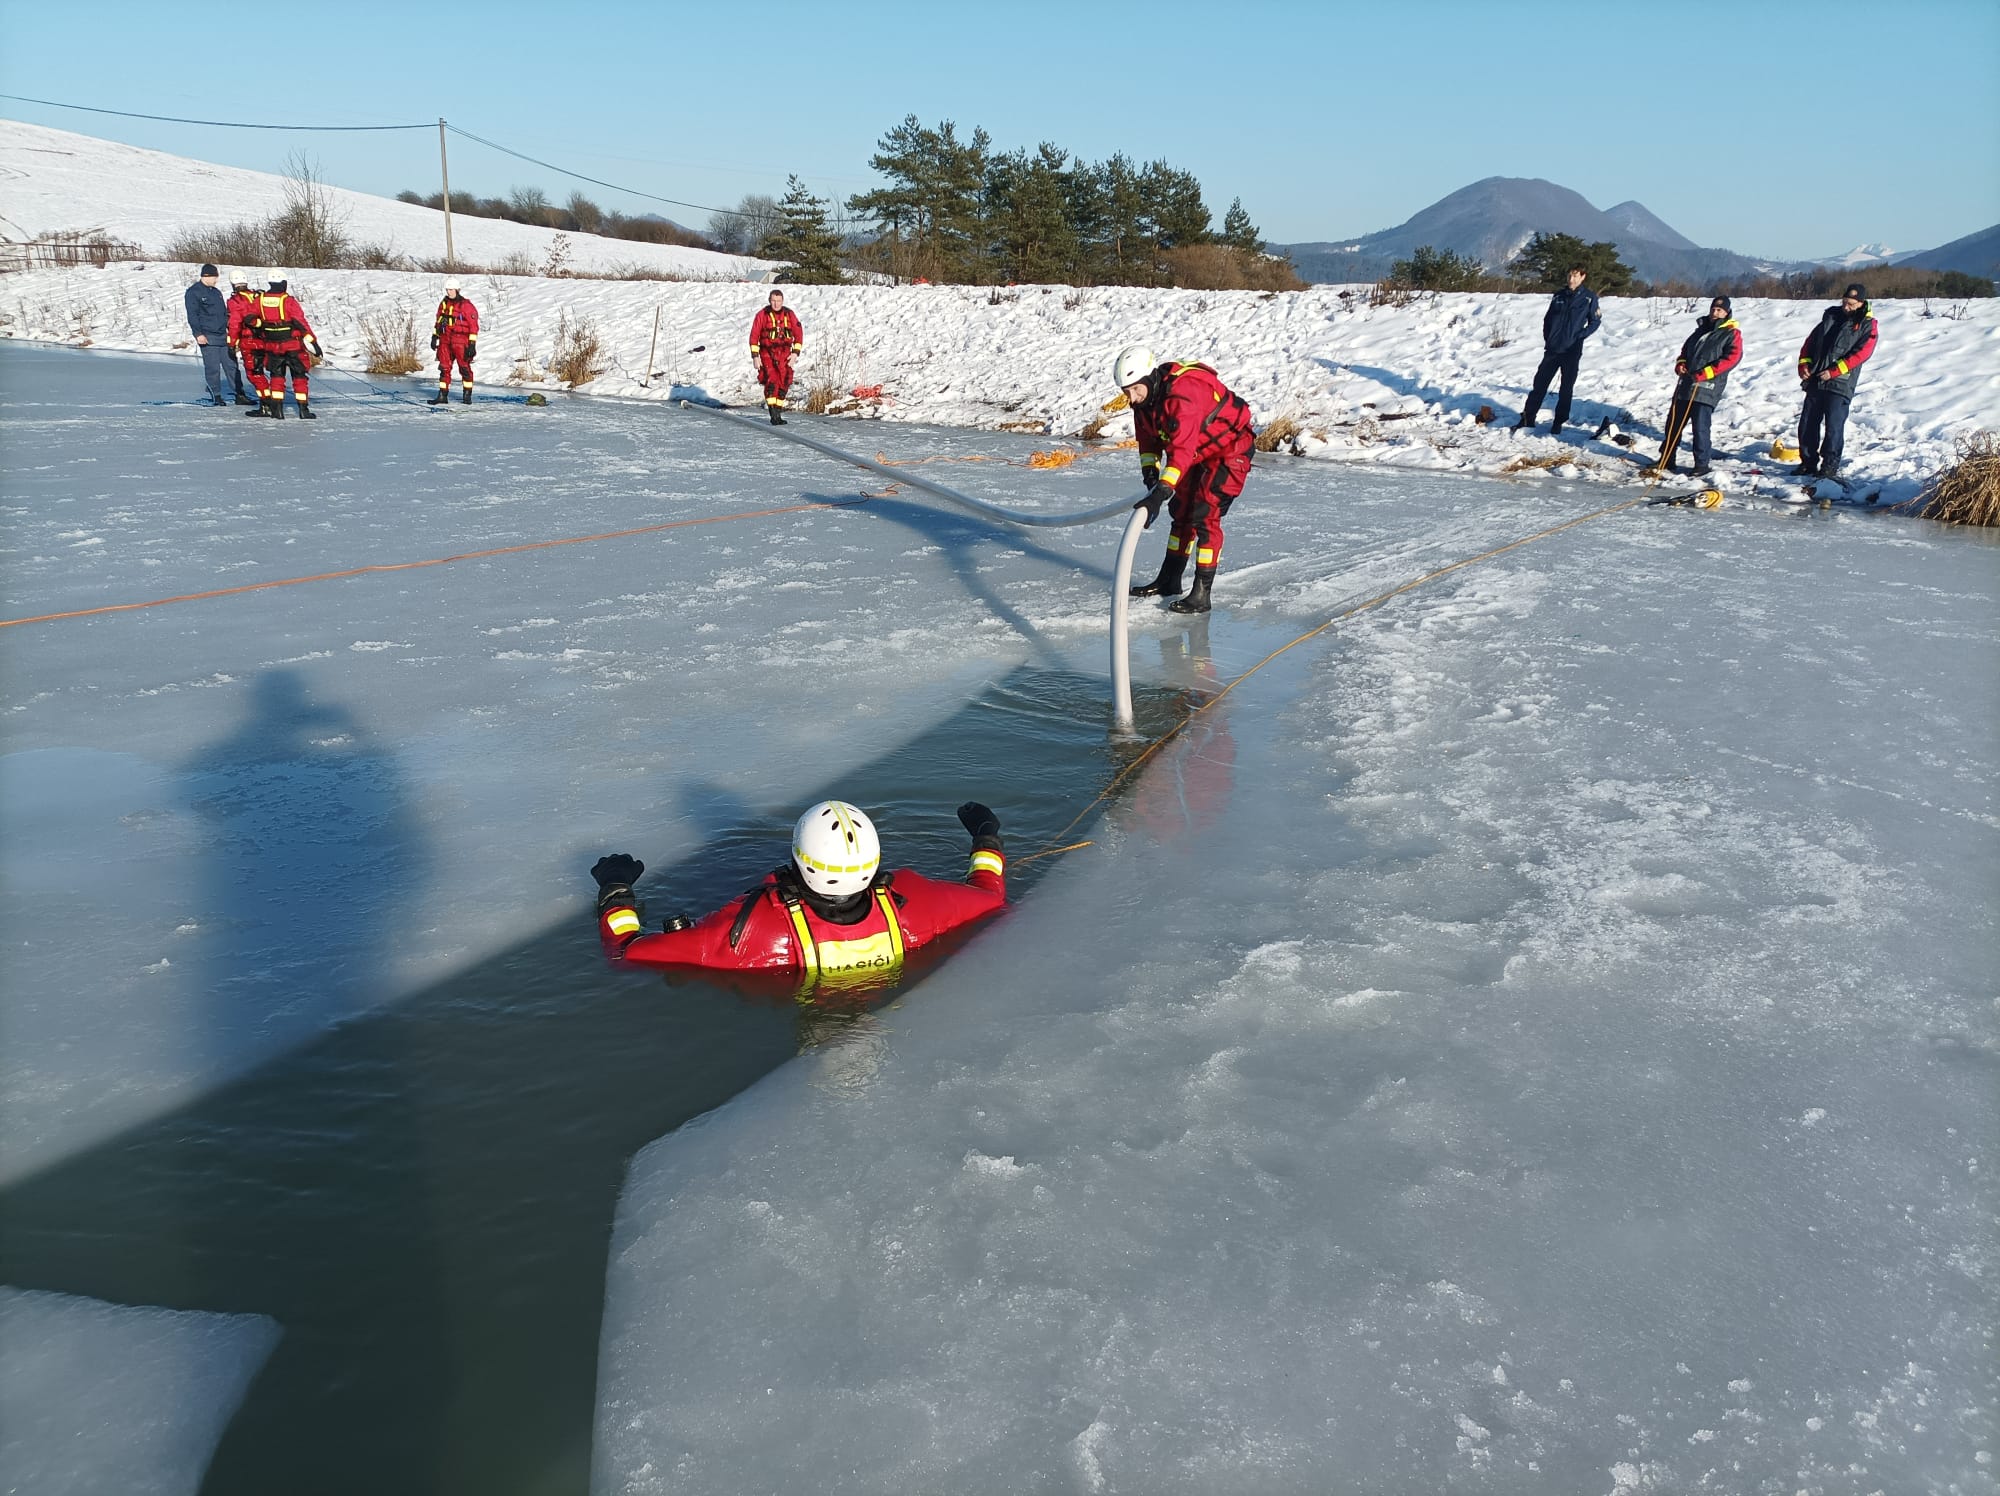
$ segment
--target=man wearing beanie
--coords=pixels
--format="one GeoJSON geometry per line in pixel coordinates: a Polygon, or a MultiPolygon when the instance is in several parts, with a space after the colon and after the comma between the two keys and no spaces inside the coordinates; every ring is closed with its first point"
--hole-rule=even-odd
{"type": "Polygon", "coordinates": [[[232,403],[223,397],[223,372],[226,360],[234,358],[229,344],[230,320],[226,301],[218,286],[218,268],[213,264],[202,264],[198,281],[185,292],[184,302],[188,324],[201,353],[209,404],[224,406],[232,403]]]}
{"type": "Polygon", "coordinates": [[[1798,371],[1805,397],[1798,432],[1801,463],[1795,475],[1837,478],[1843,449],[1845,425],[1860,366],[1877,346],[1878,328],[1860,282],[1847,285],[1841,303],[1827,309],[1800,349],[1798,371]]]}
{"type": "Polygon", "coordinates": [[[1710,473],[1710,431],[1713,412],[1721,398],[1729,372],[1741,359],[1743,351],[1741,337],[1728,296],[1715,296],[1708,315],[1700,319],[1683,345],[1674,367],[1679,380],[1670,405],[1666,430],[1667,437],[1654,471],[1678,471],[1675,462],[1682,432],[1691,428],[1694,461],[1693,476],[1704,477],[1710,473]]]}

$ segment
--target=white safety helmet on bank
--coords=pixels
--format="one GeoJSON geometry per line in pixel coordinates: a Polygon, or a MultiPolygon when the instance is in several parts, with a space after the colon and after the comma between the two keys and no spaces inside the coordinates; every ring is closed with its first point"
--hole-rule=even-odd
{"type": "Polygon", "coordinates": [[[878,871],[881,860],[879,839],[870,818],[851,803],[828,799],[811,807],[799,818],[794,831],[793,861],[806,887],[823,897],[844,898],[867,889],[878,871]]]}
{"type": "Polygon", "coordinates": [[[288,283],[290,277],[287,271],[281,268],[269,268],[263,271],[263,276],[267,284],[273,286],[288,283]]]}
{"type": "Polygon", "coordinates": [[[232,287],[248,287],[250,283],[248,273],[241,269],[231,271],[229,281],[232,287]]]}
{"type": "Polygon", "coordinates": [[[447,277],[443,284],[443,291],[447,296],[459,294],[460,282],[456,277],[447,277]]]}
{"type": "Polygon", "coordinates": [[[1113,372],[1114,383],[1121,390],[1145,380],[1161,362],[1147,345],[1134,344],[1128,346],[1119,352],[1114,363],[1113,372]]]}

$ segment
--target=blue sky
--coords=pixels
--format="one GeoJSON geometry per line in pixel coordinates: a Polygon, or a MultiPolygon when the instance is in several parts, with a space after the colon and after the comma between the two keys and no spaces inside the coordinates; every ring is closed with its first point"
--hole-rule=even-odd
{"type": "MultiPolygon", "coordinates": [[[[456,125],[564,167],[670,197],[725,206],[798,173],[822,196],[845,196],[875,184],[866,164],[881,134],[908,114],[987,128],[1002,149],[1049,139],[1084,156],[1161,157],[1198,175],[1217,218],[1237,195],[1269,239],[1286,242],[1352,236],[1395,225],[1450,191],[1488,175],[1543,177],[1577,190],[1600,208],[1634,197],[1697,242],[1775,258],[1832,255],[1866,240],[1923,249],[2000,222],[2000,5],[1991,0],[1905,0],[1899,5],[1751,0],[1543,7],[1461,3],[1302,3],[954,4],[635,5],[298,3],[238,10],[117,2],[68,7],[0,0],[0,91],[137,111],[220,119],[352,124],[450,119],[456,125]],[[261,55],[288,58],[273,83],[261,55]]],[[[437,187],[436,134],[271,134],[115,119],[0,100],[0,114],[233,165],[276,170],[303,145],[335,184],[381,193],[437,187]]],[[[578,184],[453,138],[453,188],[489,194],[532,183],[560,199],[578,184]]],[[[654,205],[586,187],[602,203],[640,212],[654,205]]],[[[699,228],[704,213],[661,209],[699,228]]]]}

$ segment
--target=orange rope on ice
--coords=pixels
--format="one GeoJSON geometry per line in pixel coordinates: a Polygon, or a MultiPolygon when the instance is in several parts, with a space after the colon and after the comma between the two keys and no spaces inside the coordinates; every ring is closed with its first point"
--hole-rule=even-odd
{"type": "MultiPolygon", "coordinates": [[[[1157,739],[1150,743],[1115,775],[1109,784],[1055,836],[1058,842],[1118,790],[1123,783],[1202,714],[1212,708],[1239,685],[1288,650],[1316,637],[1340,622],[1381,605],[1426,583],[1585,523],[1634,507],[1645,502],[1643,495],[1561,523],[1438,568],[1349,607],[1274,650],[1236,676],[1157,739]]],[[[1095,844],[1089,840],[1062,846],[1052,845],[1019,861],[1026,861],[1095,844]]]]}
{"type": "Polygon", "coordinates": [[[375,564],[142,601],[106,605],[0,621],[1,628],[137,610],[324,581],[445,565],[458,562],[661,532],[681,528],[818,510],[848,507],[887,495],[864,493],[854,500],[802,504],[675,521],[623,530],[525,543],[414,561],[375,564]]]}

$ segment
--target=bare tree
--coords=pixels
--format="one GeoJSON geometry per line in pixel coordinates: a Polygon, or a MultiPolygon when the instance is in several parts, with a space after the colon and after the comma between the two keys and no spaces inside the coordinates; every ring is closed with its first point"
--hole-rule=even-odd
{"type": "Polygon", "coordinates": [[[778,200],[766,194],[751,194],[743,197],[734,211],[712,213],[708,225],[708,238],[720,249],[728,253],[749,254],[783,222],[778,200]]]}
{"type": "Polygon", "coordinates": [[[318,163],[301,151],[290,156],[283,192],[284,208],[269,224],[280,257],[290,263],[309,268],[334,268],[348,259],[352,245],[346,229],[347,215],[337,207],[336,200],[321,176],[318,163]]]}

